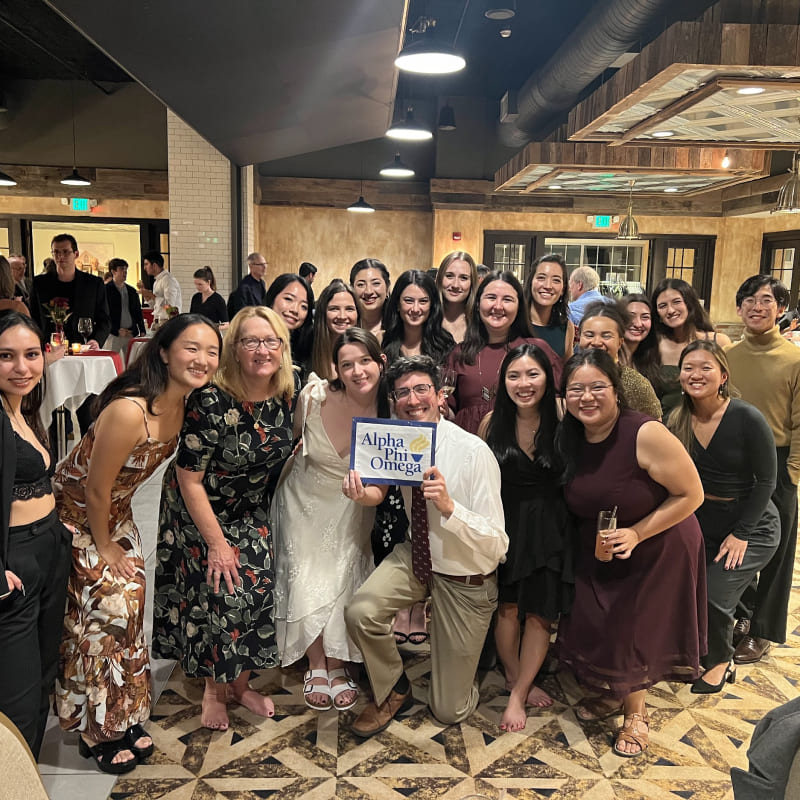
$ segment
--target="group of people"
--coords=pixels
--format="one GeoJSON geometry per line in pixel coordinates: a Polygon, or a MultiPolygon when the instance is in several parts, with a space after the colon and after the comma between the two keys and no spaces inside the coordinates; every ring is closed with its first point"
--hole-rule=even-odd
{"type": "Polygon", "coordinates": [[[557,254],[536,261],[522,286],[510,272],[491,271],[481,280],[468,252],[448,254],[434,275],[409,269],[395,280],[378,259],[364,259],[314,297],[309,281],[297,274],[279,275],[259,298],[235,311],[223,336],[208,316],[214,275],[197,276],[200,307],[162,323],[139,359],[95,400],[89,431],[56,469],[37,414],[46,388],[43,336],[35,321],[13,310],[0,313],[0,441],[3,459],[0,532],[0,642],[16,656],[0,665],[0,708],[15,721],[37,755],[53,687],[62,728],[80,732],[79,751],[106,772],[126,773],[154,750],[144,726],[151,707],[148,646],[143,633],[145,586],[143,553],[130,507],[132,493],[165,461],[156,556],[153,653],[179,661],[186,676],[204,679],[201,724],[225,731],[231,703],[269,718],[273,701],[248,685],[252,672],[307,661],[302,696],[311,709],[346,711],[360,702],[354,663],[363,663],[373,693],[350,726],[363,739],[383,731],[414,700],[397,643],[405,630],[425,631],[425,602],[430,604],[431,675],[427,701],[435,718],[448,725],[467,718],[479,703],[475,675],[491,627],[510,696],[499,727],[512,732],[525,728],[528,706],[547,707],[553,700],[536,682],[557,624],[556,656],[587,691],[574,712],[584,723],[622,714],[613,749],[621,757],[639,756],[649,745],[646,691],[660,680],[690,681],[693,693],[713,693],[735,679],[735,663],[754,663],[785,637],[797,523],[797,481],[800,474],[800,350],[782,337],[775,321],[789,302],[786,288],[766,274],[747,279],[735,297],[745,336],[734,344],[715,331],[690,285],[675,279],[663,280],[651,295],[585,302],[575,323],[568,296],[593,282],[587,267],[571,277],[557,254]],[[436,424],[435,457],[418,485],[372,485],[349,467],[353,418],[390,418],[436,424]]]}

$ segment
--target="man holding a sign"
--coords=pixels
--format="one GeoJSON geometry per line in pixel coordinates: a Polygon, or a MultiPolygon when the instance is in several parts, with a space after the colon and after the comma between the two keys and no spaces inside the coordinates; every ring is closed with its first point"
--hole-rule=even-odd
{"type": "MultiPolygon", "coordinates": [[[[508,548],[500,490],[500,474],[497,462],[483,441],[439,416],[443,398],[438,366],[426,356],[399,358],[386,372],[397,419],[414,424],[435,423],[435,446],[421,475],[412,476],[414,484],[401,487],[411,525],[406,541],[396,546],[355,594],[345,612],[348,631],[362,653],[374,696],[353,724],[352,732],[365,739],[387,728],[397,714],[413,705],[411,687],[392,633],[392,622],[396,613],[431,595],[431,676],[428,703],[433,714],[441,723],[452,724],[469,717],[479,702],[475,678],[480,653],[497,601],[496,568],[508,548]]],[[[343,494],[362,505],[377,505],[386,494],[386,485],[364,484],[358,471],[351,470],[343,483],[343,494]]],[[[413,451],[422,444],[412,441],[408,448],[413,451]]]]}

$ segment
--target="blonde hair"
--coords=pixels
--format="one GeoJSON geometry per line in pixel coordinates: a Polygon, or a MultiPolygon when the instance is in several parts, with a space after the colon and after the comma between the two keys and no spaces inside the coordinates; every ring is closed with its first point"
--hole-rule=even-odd
{"type": "Polygon", "coordinates": [[[468,324],[471,319],[476,295],[479,283],[480,283],[475,260],[467,251],[453,251],[445,256],[440,265],[437,271],[435,281],[439,294],[443,310],[445,306],[445,299],[442,292],[442,281],[447,269],[454,260],[462,260],[466,262],[470,269],[470,274],[471,284],[465,304],[465,315],[468,324]]]}
{"type": "Polygon", "coordinates": [[[222,356],[214,381],[218,386],[241,402],[247,399],[239,362],[236,358],[236,348],[239,342],[243,324],[251,319],[260,318],[268,323],[282,343],[280,367],[272,379],[275,395],[289,402],[294,395],[295,387],[291,353],[289,332],[282,318],[270,308],[263,306],[246,306],[234,316],[223,342],[222,356]]]}

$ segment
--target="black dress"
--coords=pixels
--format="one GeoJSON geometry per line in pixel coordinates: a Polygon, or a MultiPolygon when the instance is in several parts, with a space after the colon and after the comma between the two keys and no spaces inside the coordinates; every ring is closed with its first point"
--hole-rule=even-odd
{"type": "Polygon", "coordinates": [[[501,464],[501,492],[505,516],[505,528],[510,541],[505,563],[498,565],[499,602],[517,604],[521,620],[527,614],[534,614],[548,620],[554,620],[570,609],[574,592],[573,557],[572,544],[574,529],[555,470],[544,468],[518,449],[516,455],[501,464]]]}

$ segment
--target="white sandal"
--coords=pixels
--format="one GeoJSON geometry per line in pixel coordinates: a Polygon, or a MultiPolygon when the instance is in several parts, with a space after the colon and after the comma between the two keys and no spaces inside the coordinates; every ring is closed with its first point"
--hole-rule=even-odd
{"type": "Polygon", "coordinates": [[[305,704],[311,709],[319,711],[325,711],[330,709],[333,704],[329,681],[329,673],[325,670],[307,670],[304,675],[304,682],[303,691],[305,704]],[[328,703],[321,705],[313,704],[309,699],[309,694],[318,694],[327,695],[328,699],[328,703]],[[311,682],[314,679],[323,679],[327,682],[324,684],[315,684],[311,682]]]}
{"type": "Polygon", "coordinates": [[[344,668],[330,670],[329,677],[330,686],[329,690],[332,702],[332,706],[338,711],[344,711],[353,708],[356,704],[358,697],[358,688],[344,668]],[[354,697],[350,703],[342,705],[338,705],[335,701],[338,696],[346,691],[350,691],[354,692],[354,697]],[[346,678],[346,682],[333,686],[333,681],[340,678],[346,678]]]}

